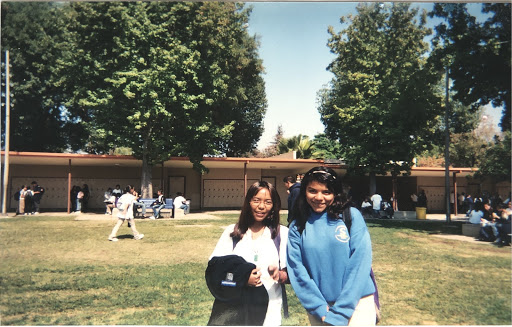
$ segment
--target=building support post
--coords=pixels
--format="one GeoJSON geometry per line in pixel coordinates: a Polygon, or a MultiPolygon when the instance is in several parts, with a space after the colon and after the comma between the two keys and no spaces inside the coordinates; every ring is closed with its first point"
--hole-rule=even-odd
{"type": "Polygon", "coordinates": [[[245,194],[247,191],[247,166],[249,162],[250,161],[246,161],[245,163],[244,161],[244,186],[243,195],[245,198],[245,194]]]}
{"type": "Polygon", "coordinates": [[[71,159],[69,159],[68,168],[68,182],[67,199],[68,199],[67,204],[67,213],[70,214],[71,212],[71,182],[72,178],[71,167],[71,159]]]}
{"type": "Polygon", "coordinates": [[[454,192],[453,190],[454,196],[454,215],[457,216],[458,214],[458,198],[457,193],[458,195],[457,182],[457,172],[453,172],[453,186],[454,192]]]}

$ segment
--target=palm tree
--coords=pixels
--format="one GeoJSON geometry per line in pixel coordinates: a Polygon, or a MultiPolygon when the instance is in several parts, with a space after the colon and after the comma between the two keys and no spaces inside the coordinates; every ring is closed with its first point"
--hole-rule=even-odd
{"type": "Polygon", "coordinates": [[[314,151],[314,146],[312,142],[309,137],[305,135],[300,134],[289,138],[282,138],[278,145],[278,150],[279,154],[287,153],[291,151],[296,151],[297,158],[306,159],[311,158],[314,151]]]}

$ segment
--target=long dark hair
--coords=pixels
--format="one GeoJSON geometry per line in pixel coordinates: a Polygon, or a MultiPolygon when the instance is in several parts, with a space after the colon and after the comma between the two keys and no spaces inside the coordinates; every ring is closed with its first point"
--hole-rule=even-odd
{"type": "Polygon", "coordinates": [[[127,185],[124,190],[124,193],[130,193],[131,195],[131,190],[135,188],[131,185],[127,185]]]}
{"type": "Polygon", "coordinates": [[[250,203],[252,199],[261,189],[266,188],[270,193],[273,204],[272,209],[263,221],[263,224],[271,229],[272,233],[272,238],[274,238],[279,234],[280,218],[281,201],[278,192],[272,184],[265,181],[258,181],[250,186],[245,197],[243,207],[242,207],[238,222],[235,226],[234,230],[230,235],[231,237],[241,239],[248,229],[254,222],[254,217],[250,203]]]}
{"type": "Polygon", "coordinates": [[[331,205],[326,208],[327,214],[330,219],[342,219],[350,231],[351,220],[350,209],[351,203],[347,196],[343,191],[343,187],[341,179],[332,168],[322,166],[311,168],[305,175],[301,183],[299,196],[297,198],[294,205],[294,213],[293,217],[296,221],[296,225],[301,234],[304,229],[307,221],[311,213],[311,208],[306,199],[306,190],[310,183],[314,181],[325,185],[334,195],[334,199],[331,205]],[[340,214],[342,214],[342,218],[340,218],[340,214]]]}

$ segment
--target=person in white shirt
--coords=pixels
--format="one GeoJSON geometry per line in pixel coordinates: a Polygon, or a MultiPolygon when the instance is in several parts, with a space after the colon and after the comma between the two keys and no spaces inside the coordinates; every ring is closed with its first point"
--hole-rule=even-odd
{"type": "Polygon", "coordinates": [[[185,215],[188,214],[190,209],[189,204],[187,204],[187,200],[184,198],[182,193],[181,192],[177,192],[177,195],[173,202],[173,205],[175,209],[183,209],[185,215]]]}
{"type": "Polygon", "coordinates": [[[469,222],[472,224],[480,224],[484,216],[483,209],[483,203],[479,202],[478,202],[474,209],[470,212],[469,222]]]}
{"type": "Polygon", "coordinates": [[[269,301],[265,318],[263,325],[277,326],[281,324],[282,292],[281,284],[288,281],[286,251],[288,239],[288,228],[281,225],[279,213],[281,205],[280,197],[273,185],[264,181],[260,181],[253,184],[247,192],[238,222],[227,227],[221,236],[210,258],[234,254],[243,258],[248,262],[256,265],[247,282],[250,287],[265,287],[269,296],[269,301]],[[280,237],[279,246],[275,240],[280,237]]]}
{"type": "Polygon", "coordinates": [[[361,212],[363,215],[364,216],[371,216],[372,210],[372,205],[368,196],[366,196],[361,205],[361,212]]]}
{"type": "Polygon", "coordinates": [[[380,213],[382,198],[378,193],[374,193],[370,199],[372,201],[373,205],[374,216],[375,218],[379,218],[380,217],[380,213]]]}
{"type": "Polygon", "coordinates": [[[131,228],[134,235],[134,240],[139,240],[143,238],[144,234],[139,233],[136,228],[133,213],[133,203],[135,202],[136,198],[134,194],[135,190],[133,186],[129,185],[125,188],[125,193],[118,199],[117,203],[117,207],[119,210],[118,216],[118,220],[107,240],[115,242],[119,240],[116,236],[119,229],[126,219],[127,220],[131,228]]]}

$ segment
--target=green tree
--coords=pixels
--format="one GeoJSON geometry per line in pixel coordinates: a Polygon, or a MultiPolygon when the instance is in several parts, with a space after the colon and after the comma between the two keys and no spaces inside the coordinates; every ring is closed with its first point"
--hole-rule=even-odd
{"type": "Polygon", "coordinates": [[[272,142],[270,142],[270,145],[265,148],[262,152],[258,152],[257,151],[256,156],[261,157],[271,157],[275,156],[279,154],[279,151],[278,146],[283,138],[284,131],[283,130],[282,125],[278,125],[277,130],[272,142]]]}
{"type": "MultiPolygon", "coordinates": [[[[474,132],[468,132],[451,135],[451,140],[449,149],[450,153],[450,162],[451,166],[460,167],[478,167],[480,160],[485,155],[488,144],[474,132]]],[[[443,164],[444,166],[444,159],[443,164]]]]}
{"type": "MultiPolygon", "coordinates": [[[[339,33],[335,33],[333,28],[329,26],[330,38],[328,44],[332,52],[337,56],[327,69],[335,75],[328,88],[320,93],[319,110],[329,138],[338,140],[346,162],[351,172],[370,175],[370,193],[375,192],[375,175],[390,173],[395,176],[401,173],[409,173],[415,155],[422,152],[428,146],[425,137],[431,134],[437,117],[442,109],[439,98],[434,91],[440,76],[427,65],[426,56],[430,46],[423,40],[432,32],[425,26],[427,13],[423,12],[418,19],[418,9],[411,9],[408,3],[395,3],[391,5],[361,4],[357,7],[358,15],[349,17],[350,25],[339,33]]],[[[341,17],[341,23],[345,22],[347,18],[341,17]]]]}
{"type": "Polygon", "coordinates": [[[222,151],[235,153],[250,149],[261,134],[261,123],[266,107],[265,94],[261,77],[262,65],[257,55],[257,39],[249,37],[245,27],[250,11],[235,3],[211,2],[120,2],[86,3],[75,2],[71,4],[73,11],[70,18],[69,37],[73,42],[72,56],[62,61],[62,68],[68,78],[68,91],[71,96],[69,107],[91,133],[88,150],[94,152],[104,152],[115,147],[131,147],[134,156],[143,160],[142,183],[142,196],[152,195],[151,168],[173,155],[188,156],[197,170],[204,171],[201,161],[204,154],[216,154],[222,151]],[[234,130],[242,135],[232,138],[234,130]]]}
{"type": "Polygon", "coordinates": [[[336,140],[332,140],[328,138],[325,134],[319,134],[314,137],[312,142],[314,147],[314,151],[312,157],[316,159],[342,159],[343,157],[340,143],[336,140]]]}
{"type": "Polygon", "coordinates": [[[447,64],[450,68],[450,77],[453,81],[452,89],[456,91],[453,98],[467,105],[471,105],[475,108],[491,103],[496,107],[503,106],[501,125],[502,131],[510,131],[511,109],[511,3],[483,3],[482,11],[490,16],[485,22],[479,23],[467,10],[466,3],[436,3],[433,10],[429,15],[444,18],[444,22],[435,27],[436,33],[433,42],[435,47],[431,58],[432,62],[440,69],[447,64]]]}
{"type": "Polygon", "coordinates": [[[511,164],[512,160],[511,155],[512,152],[511,147],[511,135],[510,131],[506,131],[502,140],[501,138],[495,137],[494,142],[487,149],[485,153],[481,158],[481,162],[479,166],[479,170],[475,176],[488,177],[500,181],[511,181],[511,164]]]}
{"type": "Polygon", "coordinates": [[[78,149],[84,131],[78,123],[72,119],[64,106],[65,100],[61,85],[61,78],[56,69],[57,63],[68,49],[64,35],[64,14],[65,6],[49,2],[1,2],[1,27],[2,63],[5,50],[9,50],[12,77],[11,82],[11,132],[10,149],[17,151],[29,151],[60,152],[70,149],[78,149]]]}
{"type": "Polygon", "coordinates": [[[278,146],[278,154],[282,154],[287,153],[291,151],[296,151],[296,157],[302,159],[308,159],[312,156],[314,149],[313,143],[311,141],[308,136],[299,134],[299,135],[288,138],[282,138],[277,146],[278,146]]]}

